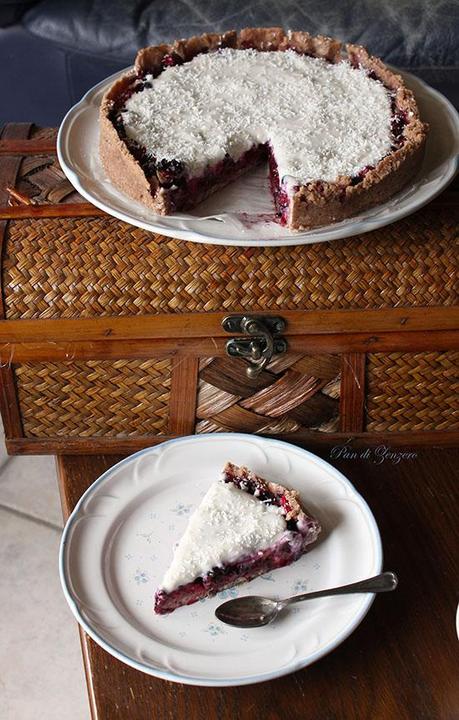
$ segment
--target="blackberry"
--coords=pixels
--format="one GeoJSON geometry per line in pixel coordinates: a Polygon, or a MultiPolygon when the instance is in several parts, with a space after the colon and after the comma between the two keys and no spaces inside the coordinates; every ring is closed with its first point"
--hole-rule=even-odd
{"type": "Polygon", "coordinates": [[[151,82],[147,81],[140,81],[135,87],[134,92],[137,93],[142,91],[146,89],[149,89],[153,87],[151,82]]]}
{"type": "Polygon", "coordinates": [[[180,55],[175,52],[171,52],[163,57],[162,62],[162,66],[164,70],[168,67],[172,67],[183,63],[183,59],[180,55]]]}
{"type": "Polygon", "coordinates": [[[392,134],[396,143],[402,142],[404,129],[407,123],[406,115],[403,111],[399,111],[395,113],[391,121],[391,128],[392,134]]]}
{"type": "Polygon", "coordinates": [[[113,124],[120,138],[126,138],[126,133],[123,121],[122,114],[115,109],[112,109],[109,114],[109,119],[113,124]]]}
{"type": "Polygon", "coordinates": [[[140,165],[147,176],[152,176],[156,170],[156,162],[154,157],[149,153],[147,151],[145,147],[141,145],[133,139],[128,139],[126,142],[131,153],[140,165]]]}
{"type": "Polygon", "coordinates": [[[156,163],[156,173],[158,180],[162,186],[171,186],[181,179],[184,174],[185,169],[182,162],[174,159],[170,160],[162,159],[156,163]]]}
{"type": "Polygon", "coordinates": [[[355,176],[351,178],[351,185],[354,186],[362,181],[366,175],[373,167],[372,165],[367,165],[355,176]]]}

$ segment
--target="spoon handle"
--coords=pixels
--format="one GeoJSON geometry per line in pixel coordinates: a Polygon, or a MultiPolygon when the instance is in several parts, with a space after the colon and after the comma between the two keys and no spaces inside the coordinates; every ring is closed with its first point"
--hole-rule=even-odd
{"type": "Polygon", "coordinates": [[[291,597],[281,602],[287,604],[299,602],[305,600],[335,595],[355,593],[371,592],[373,593],[393,591],[397,586],[398,582],[397,576],[392,572],[385,572],[374,577],[332,589],[327,589],[303,594],[291,597]]]}

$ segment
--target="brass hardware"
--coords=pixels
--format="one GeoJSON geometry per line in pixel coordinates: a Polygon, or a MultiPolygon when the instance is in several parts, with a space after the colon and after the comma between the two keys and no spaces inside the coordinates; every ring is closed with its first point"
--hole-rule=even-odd
{"type": "Polygon", "coordinates": [[[248,362],[246,373],[249,378],[256,378],[270,361],[274,355],[285,353],[287,349],[286,339],[276,336],[284,330],[286,324],[282,317],[246,315],[233,315],[225,317],[222,323],[223,329],[228,332],[241,333],[252,337],[232,338],[226,342],[226,351],[229,356],[242,358],[248,362]]]}

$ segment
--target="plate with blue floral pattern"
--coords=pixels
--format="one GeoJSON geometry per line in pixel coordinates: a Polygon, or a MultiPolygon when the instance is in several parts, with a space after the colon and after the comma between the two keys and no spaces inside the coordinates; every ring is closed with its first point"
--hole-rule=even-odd
{"type": "Polygon", "coordinates": [[[223,686],[250,684],[282,676],[311,664],[339,645],[357,626],[370,608],[374,595],[366,594],[322,598],[290,608],[276,623],[262,628],[243,630],[222,624],[214,615],[217,605],[231,598],[256,593],[274,598],[348,583],[380,573],[382,565],[381,541],[376,522],[366,502],[347,479],[331,465],[311,453],[279,440],[234,433],[221,433],[178,438],[139,452],[110,468],[84,493],[65,526],[60,549],[60,575],[65,596],[77,621],[94,640],[116,658],[141,671],[164,679],[192,685],[223,686]],[[294,563],[162,617],[153,613],[153,595],[172,557],[173,548],[185,530],[189,518],[228,460],[239,465],[246,465],[264,478],[298,489],[305,506],[320,520],[323,528],[320,540],[309,552],[294,563]]]}

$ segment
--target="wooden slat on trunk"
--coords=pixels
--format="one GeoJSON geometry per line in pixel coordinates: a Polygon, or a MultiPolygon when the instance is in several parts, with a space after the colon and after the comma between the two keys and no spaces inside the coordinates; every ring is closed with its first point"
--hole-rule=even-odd
{"type": "MultiPolygon", "coordinates": [[[[396,447],[455,447],[459,445],[459,431],[406,431],[387,433],[341,433],[297,432],[269,436],[309,448],[339,445],[349,443],[358,448],[381,445],[396,447]]],[[[114,454],[121,452],[128,454],[175,438],[175,435],[149,435],[142,437],[79,437],[19,438],[6,441],[7,450],[13,454],[50,454],[63,455],[69,453],[77,455],[114,454]]]]}
{"type": "Polygon", "coordinates": [[[188,357],[173,360],[171,382],[171,393],[169,403],[169,430],[170,434],[183,435],[192,434],[194,430],[196,411],[196,403],[199,362],[197,358],[188,357]]]}
{"type": "Polygon", "coordinates": [[[342,355],[341,370],[340,420],[340,430],[343,432],[362,432],[364,428],[365,373],[365,353],[345,353],[342,355]]]}

